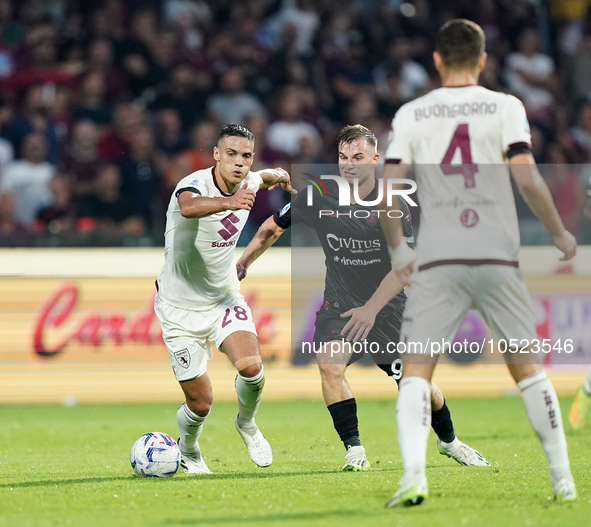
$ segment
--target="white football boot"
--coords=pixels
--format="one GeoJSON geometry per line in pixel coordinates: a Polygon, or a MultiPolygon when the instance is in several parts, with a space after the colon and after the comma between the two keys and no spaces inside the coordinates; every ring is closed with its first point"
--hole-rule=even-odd
{"type": "Polygon", "coordinates": [[[554,487],[554,500],[561,502],[571,502],[577,500],[577,494],[576,487],[572,479],[563,478],[557,482],[557,483],[554,487]]]}
{"type": "Polygon", "coordinates": [[[428,496],[428,484],[425,476],[419,476],[407,483],[403,479],[400,483],[399,488],[385,506],[387,508],[418,505],[422,503],[428,496]]]}
{"type": "Polygon", "coordinates": [[[363,446],[350,446],[345,456],[345,464],[341,468],[341,470],[346,471],[366,471],[370,469],[371,465],[366,456],[365,450],[363,446]]]}
{"type": "Polygon", "coordinates": [[[437,443],[438,449],[441,455],[445,455],[457,461],[459,464],[467,466],[490,466],[490,463],[476,450],[463,443],[456,439],[451,443],[444,443],[438,438],[437,443]]]}
{"type": "Polygon", "coordinates": [[[271,446],[260,431],[257,425],[253,423],[252,425],[241,427],[238,422],[238,415],[234,421],[236,429],[242,438],[244,442],[251,460],[260,467],[266,467],[272,464],[273,458],[271,446]]]}
{"type": "Polygon", "coordinates": [[[181,447],[179,438],[178,442],[181,453],[181,458],[180,465],[184,473],[189,474],[212,474],[212,471],[207,467],[197,444],[197,450],[194,452],[184,452],[181,447]]]}

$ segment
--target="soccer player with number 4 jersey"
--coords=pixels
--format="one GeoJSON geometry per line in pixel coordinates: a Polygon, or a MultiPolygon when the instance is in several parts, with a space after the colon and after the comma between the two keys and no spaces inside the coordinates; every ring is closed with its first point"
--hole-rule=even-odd
{"type": "MultiPolygon", "coordinates": [[[[426,449],[430,423],[430,382],[438,356],[428,345],[435,341],[451,342],[467,311],[474,306],[479,310],[490,327],[495,340],[519,340],[518,353],[504,353],[507,365],[521,392],[527,414],[547,456],[555,498],[560,501],[573,501],[577,495],[571,472],[559,403],[554,389],[535,353],[536,330],[528,293],[518,265],[519,232],[510,176],[529,205],[551,233],[556,247],[564,253],[561,260],[568,260],[576,254],[576,240],[564,227],[545,183],[538,171],[531,152],[529,126],[522,102],[510,95],[492,92],[476,84],[486,61],[484,32],[477,24],[466,20],[452,20],[441,27],[437,36],[434,62],[442,80],[442,87],[402,106],[394,117],[392,135],[386,154],[385,178],[404,178],[409,165],[414,165],[421,211],[421,224],[416,253],[402,240],[402,227],[399,220],[381,218],[393,265],[402,281],[412,285],[402,324],[401,338],[414,352],[403,355],[404,366],[397,406],[398,438],[405,471],[398,489],[386,506],[417,505],[427,497],[426,449]]],[[[389,208],[397,209],[395,200],[389,208]]]]}
{"type": "Polygon", "coordinates": [[[157,281],[158,292],[155,298],[155,311],[161,323],[163,338],[168,350],[173,370],[185,396],[185,402],[176,413],[180,436],[181,466],[186,474],[210,474],[199,447],[198,440],[213,400],[212,387],[206,369],[207,361],[212,358],[210,342],[229,357],[237,371],[235,386],[238,398],[239,412],[235,420],[235,427],[245,443],[250,457],[255,464],[264,468],[272,463],[272,449],[254,421],[261,398],[265,380],[255,327],[250,310],[239,290],[233,259],[235,245],[246,222],[258,189],[280,187],[292,193],[289,174],[280,168],[250,172],[254,154],[254,137],[249,129],[241,125],[230,124],[223,127],[213,153],[215,166],[192,173],[179,182],[169,202],[165,234],[165,263],[157,281]]]}

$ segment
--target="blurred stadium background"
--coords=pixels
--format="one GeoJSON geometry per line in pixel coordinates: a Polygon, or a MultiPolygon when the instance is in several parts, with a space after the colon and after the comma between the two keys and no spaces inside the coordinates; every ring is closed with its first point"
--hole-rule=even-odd
{"type": "MultiPolygon", "coordinates": [[[[380,152],[386,147],[391,119],[399,106],[439,85],[431,59],[434,32],[443,21],[461,16],[478,22],[486,32],[489,60],[480,82],[488,88],[513,93],[524,101],[530,119],[534,153],[564,221],[582,245],[576,261],[561,265],[541,224],[517,197],[523,248],[521,264],[532,293],[540,336],[574,340],[575,352],[568,357],[554,352],[545,357],[559,392],[573,393],[591,359],[591,194],[591,62],[591,0],[441,0],[142,0],[0,0],[0,404],[94,401],[178,401],[181,392],[173,377],[152,311],[153,282],[161,267],[165,208],[176,183],[188,173],[210,166],[218,128],[229,121],[248,124],[256,136],[256,168],[304,163],[334,163],[338,130],[345,124],[361,123],[377,133],[380,152]]],[[[290,305],[290,249],[277,247],[258,262],[242,286],[257,319],[263,355],[269,367],[267,398],[321,397],[315,366],[292,353],[290,305]]],[[[437,380],[448,395],[512,393],[511,382],[503,367],[482,360],[461,366],[448,359],[437,380]]],[[[361,396],[379,398],[393,396],[393,386],[377,369],[360,366],[351,369],[352,387],[361,396]]],[[[239,244],[245,246],[261,222],[290,198],[277,191],[260,193],[239,244]]],[[[233,398],[233,372],[218,354],[210,365],[217,399],[233,398]]],[[[487,330],[480,318],[470,313],[458,336],[485,337],[487,330]]],[[[319,286],[323,263],[310,253],[310,285],[319,286]]],[[[289,235],[279,241],[289,246],[289,235]]]]}

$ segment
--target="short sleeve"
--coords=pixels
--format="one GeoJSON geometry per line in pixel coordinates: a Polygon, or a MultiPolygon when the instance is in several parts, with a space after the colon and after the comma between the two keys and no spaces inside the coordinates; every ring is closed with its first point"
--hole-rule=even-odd
{"type": "Polygon", "coordinates": [[[250,172],[247,176],[246,181],[248,185],[248,188],[252,190],[256,193],[260,188],[263,183],[263,180],[259,173],[260,172],[250,172]]]}
{"type": "Polygon", "coordinates": [[[203,197],[207,197],[211,196],[210,188],[206,181],[202,178],[192,176],[188,176],[182,180],[178,183],[175,189],[174,194],[177,199],[182,192],[187,191],[199,194],[203,197]]]}
{"type": "Polygon", "coordinates": [[[307,206],[307,197],[305,192],[300,192],[292,203],[290,208],[291,218],[291,224],[303,223],[308,226],[313,227],[313,219],[317,210],[316,202],[311,206],[307,206]]]}
{"type": "Polygon", "coordinates": [[[409,131],[408,130],[408,112],[402,107],[396,114],[393,119],[389,140],[385,155],[386,163],[397,163],[412,164],[413,160],[409,131]]]}
{"type": "Polygon", "coordinates": [[[525,109],[521,101],[513,96],[507,94],[507,98],[502,116],[502,140],[503,152],[507,154],[507,158],[517,154],[531,151],[531,135],[530,128],[525,109]]]}

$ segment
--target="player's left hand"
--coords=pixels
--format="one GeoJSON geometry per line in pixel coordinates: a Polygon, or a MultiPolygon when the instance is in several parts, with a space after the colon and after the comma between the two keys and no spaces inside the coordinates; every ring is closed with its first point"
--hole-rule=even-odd
{"type": "Polygon", "coordinates": [[[247,273],[247,267],[239,261],[236,264],[236,268],[238,280],[240,281],[246,277],[247,273]]]}
{"type": "Polygon", "coordinates": [[[341,332],[347,341],[351,340],[354,342],[365,340],[375,322],[376,314],[371,309],[366,306],[355,308],[353,308],[339,316],[342,318],[351,317],[341,332]]]}
{"type": "Polygon", "coordinates": [[[280,180],[275,183],[271,185],[268,189],[270,191],[280,187],[291,194],[297,194],[296,190],[292,188],[291,183],[290,176],[288,172],[281,168],[276,168],[274,169],[265,169],[260,171],[259,173],[264,180],[280,180]]]}
{"type": "Polygon", "coordinates": [[[576,239],[569,231],[565,230],[560,234],[553,237],[553,240],[556,247],[561,250],[564,254],[560,259],[560,261],[566,261],[572,259],[576,254],[577,244],[576,239]]]}

